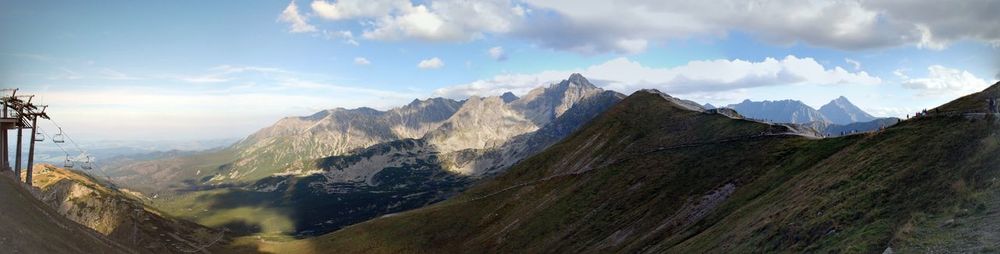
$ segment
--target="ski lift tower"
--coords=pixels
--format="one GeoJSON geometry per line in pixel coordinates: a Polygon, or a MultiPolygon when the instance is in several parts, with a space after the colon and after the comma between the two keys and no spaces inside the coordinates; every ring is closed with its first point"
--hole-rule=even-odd
{"type": "Polygon", "coordinates": [[[2,158],[0,158],[0,170],[6,171],[11,169],[9,158],[9,130],[16,130],[15,163],[13,169],[16,180],[21,181],[20,175],[23,144],[24,135],[23,134],[24,129],[30,129],[28,157],[27,164],[27,175],[25,180],[30,186],[32,178],[34,148],[37,134],[37,121],[39,117],[49,119],[48,115],[44,112],[47,106],[33,104],[31,101],[34,97],[33,95],[17,95],[17,89],[1,89],[2,97],[0,97],[0,104],[2,104],[2,110],[0,110],[0,144],[0,154],[2,154],[2,158]]]}

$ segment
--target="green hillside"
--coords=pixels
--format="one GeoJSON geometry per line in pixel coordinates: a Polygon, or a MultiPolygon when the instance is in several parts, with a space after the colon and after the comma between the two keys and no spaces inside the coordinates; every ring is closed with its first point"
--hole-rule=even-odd
{"type": "Polygon", "coordinates": [[[264,251],[285,252],[392,253],[574,252],[731,253],[786,251],[795,252],[881,252],[889,247],[902,252],[996,252],[1000,206],[1000,184],[995,181],[1000,168],[1000,122],[995,115],[983,114],[987,96],[1000,96],[1000,83],[981,93],[968,96],[943,106],[939,114],[905,121],[882,132],[826,139],[815,139],[785,134],[785,128],[711,114],[685,110],[652,92],[642,91],[635,93],[562,142],[511,168],[508,172],[476,186],[461,195],[432,206],[355,225],[318,238],[287,242],[266,242],[243,239],[237,244],[254,245],[264,251]]]}

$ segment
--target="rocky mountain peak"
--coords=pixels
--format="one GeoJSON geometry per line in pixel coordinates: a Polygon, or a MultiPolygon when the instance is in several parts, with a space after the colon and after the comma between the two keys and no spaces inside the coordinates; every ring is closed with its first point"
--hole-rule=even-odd
{"type": "Polygon", "coordinates": [[[578,73],[573,73],[568,79],[561,83],[559,84],[562,85],[563,83],[570,84],[575,84],[582,87],[590,89],[594,89],[598,88],[594,85],[582,75],[578,73]]]}
{"type": "Polygon", "coordinates": [[[856,106],[843,96],[839,96],[839,97],[831,101],[819,109],[819,112],[823,114],[829,121],[835,124],[848,124],[856,122],[868,122],[876,119],[875,117],[865,112],[856,106]]]}
{"type": "Polygon", "coordinates": [[[561,82],[552,84],[546,87],[539,87],[532,90],[522,97],[516,100],[511,102],[511,106],[539,126],[548,122],[562,114],[576,103],[582,100],[603,92],[604,90],[595,86],[580,74],[576,73],[561,82]]]}
{"type": "Polygon", "coordinates": [[[505,103],[508,103],[516,100],[520,98],[510,92],[505,92],[505,93],[501,95],[501,97],[505,103]]]}

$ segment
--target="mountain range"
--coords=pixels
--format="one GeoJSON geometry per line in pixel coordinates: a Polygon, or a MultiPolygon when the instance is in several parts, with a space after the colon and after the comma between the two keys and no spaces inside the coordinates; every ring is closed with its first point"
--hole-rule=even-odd
{"type": "MultiPolygon", "coordinates": [[[[156,182],[158,176],[174,185],[136,186],[157,191],[137,192],[72,171],[38,164],[33,191],[27,191],[7,179],[0,179],[4,202],[2,226],[29,229],[27,234],[0,233],[6,239],[15,239],[11,250],[29,252],[117,252],[352,253],[613,252],[671,253],[742,252],[989,252],[1000,247],[996,219],[999,209],[1000,149],[1000,116],[986,107],[988,99],[1000,98],[1000,83],[941,106],[928,115],[909,119],[878,119],[841,125],[825,120],[801,124],[761,121],[732,108],[712,108],[652,90],[640,90],[628,96],[598,88],[578,74],[567,79],[521,96],[472,97],[467,100],[428,99],[387,111],[364,109],[324,111],[308,117],[287,118],[227,148],[202,152],[166,152],[122,162],[111,178],[156,182]],[[314,152],[321,158],[287,154],[265,144],[295,147],[314,145],[307,140],[285,141],[296,133],[342,142],[345,151],[314,152]],[[816,130],[853,132],[853,128],[870,128],[874,123],[879,131],[827,138],[816,130]],[[87,236],[74,243],[56,239],[47,245],[32,238],[87,236]],[[334,116],[346,119],[349,124],[322,122],[334,116]],[[342,135],[323,134],[322,129],[347,132],[342,135]],[[454,110],[446,117],[430,113],[454,110]],[[408,119],[405,113],[432,119],[408,119]],[[358,129],[355,124],[373,124],[358,129]]],[[[869,116],[838,97],[825,111],[840,121],[860,121],[869,116]]],[[[765,106],[797,116],[792,100],[765,106]]]]}
{"type": "MultiPolygon", "coordinates": [[[[229,147],[200,153],[162,153],[149,155],[153,160],[120,160],[112,164],[110,176],[125,187],[159,198],[157,207],[175,215],[214,227],[224,227],[243,234],[316,235],[379,216],[421,207],[449,198],[484,177],[500,174],[507,168],[557,142],[620,101],[624,95],[596,87],[580,74],[574,74],[563,81],[534,89],[519,97],[510,93],[487,97],[474,96],[462,101],[440,98],[416,100],[404,106],[384,111],[367,108],[323,110],[309,116],[284,118],[229,147]],[[247,207],[254,207],[262,212],[245,212],[247,207]],[[242,221],[233,227],[232,221],[242,221]],[[278,220],[283,223],[264,223],[278,220]]],[[[880,128],[880,124],[858,124],[848,127],[832,124],[824,120],[801,126],[787,125],[792,132],[816,136],[836,136],[844,128],[880,128]]],[[[783,101],[787,106],[777,107],[771,102],[760,103],[750,114],[791,114],[816,111],[797,101],[783,101]]],[[[865,120],[869,116],[842,97],[823,107],[826,112],[840,112],[857,120],[865,120]]],[[[706,112],[712,105],[703,105],[662,94],[663,98],[692,111],[706,112]]],[[[758,104],[748,101],[732,107],[736,112],[717,111],[736,118],[743,118],[741,108],[758,104]]],[[[817,119],[826,119],[819,112],[817,119]]]]}
{"type": "Polygon", "coordinates": [[[634,93],[562,141],[512,167],[502,175],[484,181],[457,196],[434,205],[361,223],[323,236],[287,242],[253,243],[264,251],[372,253],[447,253],[546,252],[626,253],[889,252],[990,252],[999,247],[996,213],[1000,212],[1000,193],[996,179],[1000,171],[1000,129],[1000,115],[987,111],[986,98],[1000,97],[1000,82],[982,92],[969,95],[939,107],[941,112],[962,112],[957,114],[930,115],[905,121],[879,132],[824,139],[798,135],[784,125],[745,120],[690,108],[666,99],[661,93],[645,90],[634,93]]]}
{"type": "Polygon", "coordinates": [[[774,122],[802,124],[813,122],[822,122],[840,125],[845,125],[858,122],[867,122],[875,120],[877,118],[865,112],[853,104],[846,98],[841,96],[824,105],[818,110],[811,107],[798,100],[761,101],[757,102],[746,100],[740,103],[726,106],[732,108],[749,118],[758,119],[774,122]]]}
{"type": "MultiPolygon", "coordinates": [[[[786,123],[798,124],[815,130],[823,136],[838,136],[861,132],[875,131],[898,123],[900,119],[891,117],[885,118],[877,118],[862,110],[849,101],[846,97],[841,96],[826,104],[817,110],[797,100],[762,101],[758,102],[747,100],[737,104],[732,104],[726,107],[734,109],[741,114],[749,118],[767,122],[786,123]]],[[[710,104],[706,104],[705,107],[715,107],[710,104]]]]}
{"type": "Polygon", "coordinates": [[[228,148],[204,153],[168,156],[155,160],[116,164],[111,176],[126,187],[163,196],[157,207],[211,226],[224,226],[235,220],[258,222],[283,217],[291,222],[229,229],[246,233],[262,233],[308,235],[323,233],[378,216],[424,206],[452,196],[482,177],[501,173],[504,169],[558,141],[622,99],[624,95],[596,87],[581,75],[575,74],[563,81],[535,89],[520,97],[508,93],[500,96],[474,97],[461,101],[439,98],[417,100],[403,107],[382,111],[367,108],[326,110],[306,117],[289,117],[252,135],[228,148]],[[256,213],[237,213],[250,206],[269,211],[256,213]]]}

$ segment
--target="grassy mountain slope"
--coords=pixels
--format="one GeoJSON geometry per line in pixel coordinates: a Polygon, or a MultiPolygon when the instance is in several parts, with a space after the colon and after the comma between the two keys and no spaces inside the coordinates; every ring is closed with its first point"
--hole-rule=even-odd
{"type": "MultiPolygon", "coordinates": [[[[284,243],[242,241],[237,244],[254,245],[263,250],[281,252],[317,252],[321,251],[381,253],[414,252],[643,252],[664,253],[796,251],[800,252],[880,252],[889,247],[913,252],[938,251],[976,252],[996,250],[1000,188],[996,180],[1000,168],[1000,123],[994,115],[943,114],[905,121],[882,132],[821,140],[783,134],[786,128],[685,110],[650,92],[637,92],[563,141],[511,168],[507,173],[476,186],[462,195],[428,207],[363,223],[317,238],[284,243]]],[[[942,111],[965,113],[983,111],[986,96],[1000,95],[1000,84],[942,106],[942,111]]]]}
{"type": "Polygon", "coordinates": [[[67,219],[37,199],[26,189],[19,186],[10,175],[4,174],[0,178],[0,229],[0,246],[5,253],[132,253],[127,248],[112,241],[92,230],[67,219]]]}

